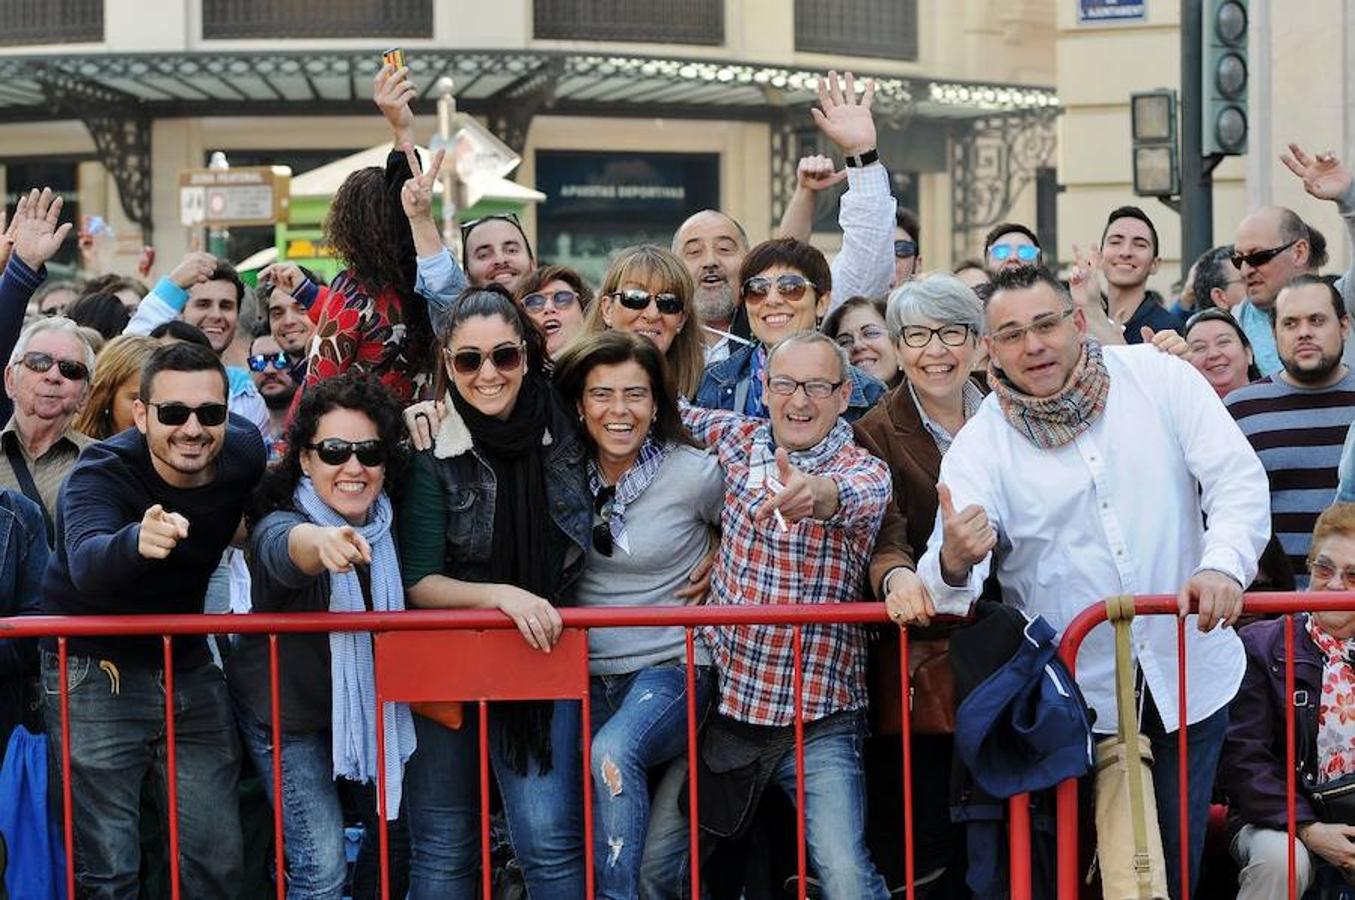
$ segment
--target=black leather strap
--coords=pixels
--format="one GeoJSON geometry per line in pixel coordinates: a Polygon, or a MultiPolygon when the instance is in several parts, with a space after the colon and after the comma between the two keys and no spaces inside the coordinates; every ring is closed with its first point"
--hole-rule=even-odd
{"type": "Polygon", "coordinates": [[[9,463],[15,474],[24,495],[37,504],[41,511],[44,519],[49,547],[55,547],[55,530],[53,518],[46,506],[29,470],[23,455],[14,442],[6,442],[5,451],[9,463]]]}
{"type": "Polygon", "coordinates": [[[864,152],[857,156],[846,155],[844,159],[845,165],[850,168],[859,168],[864,167],[878,161],[879,157],[878,150],[873,148],[864,152]]]}

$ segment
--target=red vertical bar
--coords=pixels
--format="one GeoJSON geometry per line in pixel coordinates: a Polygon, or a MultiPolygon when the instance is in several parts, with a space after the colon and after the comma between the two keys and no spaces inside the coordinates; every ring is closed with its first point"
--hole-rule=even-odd
{"type": "Polygon", "coordinates": [[[1031,820],[1028,794],[1018,794],[1009,799],[1009,845],[1011,889],[1010,894],[1011,900],[1031,900],[1031,820]]]}
{"type": "Polygon", "coordinates": [[[1287,856],[1288,898],[1297,898],[1296,883],[1296,783],[1295,715],[1294,702],[1295,690],[1293,616],[1286,613],[1283,621],[1285,654],[1285,717],[1286,773],[1287,856]]]}
{"type": "Polygon", "coordinates": [[[1177,616],[1178,670],[1178,793],[1179,834],[1180,900],[1189,900],[1190,889],[1190,830],[1188,746],[1188,724],[1186,651],[1185,636],[1186,618],[1177,616]]]}
{"type": "Polygon", "coordinates": [[[171,894],[172,900],[180,900],[179,845],[177,806],[177,781],[174,670],[171,636],[166,635],[162,637],[163,645],[164,684],[166,712],[167,776],[168,812],[169,826],[171,894]]]}
{"type": "Polygon", "coordinates": [[[793,650],[794,660],[793,675],[796,784],[796,808],[798,900],[806,900],[807,876],[805,791],[804,778],[804,745],[802,647],[802,627],[796,624],[793,628],[793,650]]]}
{"type": "Polygon", "coordinates": [[[900,628],[898,633],[899,643],[901,702],[902,780],[905,879],[907,900],[915,900],[914,820],[912,787],[911,730],[912,689],[909,666],[909,649],[908,632],[906,628],[900,628]]]}
{"type": "Polygon", "coordinates": [[[1079,895],[1078,860],[1078,785],[1076,779],[1068,779],[1058,785],[1056,802],[1057,814],[1057,894],[1058,900],[1077,900],[1079,895]]]}
{"type": "Polygon", "coordinates": [[[686,666],[687,743],[688,761],[689,843],[691,888],[691,897],[700,898],[699,845],[699,816],[697,774],[697,755],[698,751],[694,642],[693,629],[689,626],[684,628],[685,636],[686,666]]]}
{"type": "Polygon", "coordinates": [[[68,898],[75,898],[75,866],[73,842],[73,807],[71,777],[70,726],[67,667],[68,663],[67,638],[57,637],[60,679],[59,694],[62,739],[61,747],[63,819],[66,860],[66,885],[68,898]]]}
{"type": "Polygon", "coordinates": [[[271,705],[273,758],[272,769],[274,804],[274,821],[276,892],[277,900],[285,900],[286,890],[284,843],[284,814],[282,778],[282,739],[280,713],[280,691],[277,634],[269,634],[270,699],[271,705]]]}
{"type": "MultiPolygon", "coordinates": [[[[384,711],[382,687],[380,677],[380,665],[373,665],[375,726],[377,751],[377,768],[376,791],[377,796],[380,893],[382,900],[390,900],[389,869],[389,841],[385,784],[386,752],[384,729],[384,711]]],[[[374,659],[379,651],[380,635],[372,635],[374,659]]]]}
{"type": "Polygon", "coordinates": [[[492,900],[492,872],[490,842],[490,821],[489,802],[490,794],[488,725],[489,709],[487,701],[481,699],[478,705],[478,737],[479,751],[478,755],[480,814],[479,818],[480,824],[482,864],[482,886],[483,900],[492,900]]]}
{"type": "MultiPolygon", "coordinates": [[[[582,708],[581,714],[582,750],[583,803],[585,843],[585,859],[588,863],[585,868],[586,888],[586,897],[591,900],[595,897],[595,878],[593,861],[593,812],[591,774],[591,700],[589,662],[589,655],[585,652],[581,657],[583,693],[581,698],[582,708]]],[[[585,628],[585,645],[588,632],[585,628]]]]}

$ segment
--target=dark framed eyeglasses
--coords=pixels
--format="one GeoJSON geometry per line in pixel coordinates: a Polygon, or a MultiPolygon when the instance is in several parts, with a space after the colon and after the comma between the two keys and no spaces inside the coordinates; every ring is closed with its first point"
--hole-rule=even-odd
{"type": "Polygon", "coordinates": [[[55,364],[61,377],[71,381],[86,381],[89,376],[89,368],[83,363],[75,360],[59,359],[47,353],[39,351],[29,351],[24,353],[20,360],[23,366],[36,373],[47,373],[55,364]]]}
{"type": "Polygon", "coordinates": [[[387,454],[380,440],[374,439],[353,442],[338,438],[327,438],[322,441],[305,445],[308,450],[314,451],[322,462],[331,466],[343,466],[354,454],[362,466],[373,467],[385,464],[387,454]]]}
{"type": "Polygon", "coordinates": [[[1022,263],[1032,263],[1036,261],[1041,253],[1039,248],[1029,244],[1017,245],[1006,243],[1001,243],[991,246],[989,252],[994,261],[1005,261],[1014,257],[1022,263]]]}
{"type": "Polygon", "coordinates": [[[844,384],[845,380],[833,382],[823,379],[813,379],[806,381],[799,381],[787,376],[773,376],[767,380],[767,389],[773,393],[784,396],[791,396],[799,389],[803,389],[807,397],[817,400],[827,399],[844,384]]]}
{"type": "Polygon", "coordinates": [[[614,540],[611,533],[610,524],[614,508],[616,489],[614,485],[610,485],[601,487],[594,499],[593,511],[595,517],[601,520],[594,527],[592,533],[592,542],[595,550],[603,556],[610,557],[614,554],[614,540]]]}
{"type": "Polygon", "coordinates": [[[502,221],[510,223],[522,232],[522,226],[519,216],[514,212],[510,212],[488,215],[480,217],[461,223],[460,227],[462,240],[464,244],[469,235],[477,226],[490,221],[502,221]]]}
{"type": "Polygon", "coordinates": [[[963,346],[969,339],[971,332],[970,325],[957,323],[943,326],[939,328],[931,328],[924,326],[905,326],[901,331],[901,339],[905,345],[916,349],[926,347],[931,341],[934,336],[940,339],[942,344],[953,347],[963,346]]]}
{"type": "Polygon", "coordinates": [[[612,292],[609,296],[625,308],[635,311],[641,311],[648,308],[652,301],[662,315],[677,315],[683,312],[684,306],[682,299],[672,292],[660,292],[652,294],[647,291],[635,289],[612,292]]]}
{"type": "Polygon", "coordinates": [[[911,258],[916,256],[918,248],[916,242],[908,239],[897,239],[893,241],[894,252],[894,256],[899,259],[911,258]]]}
{"type": "Polygon", "coordinates": [[[185,425],[190,416],[195,416],[202,427],[218,427],[226,421],[229,407],[224,403],[208,403],[192,406],[179,402],[166,402],[160,403],[152,402],[147,404],[155,408],[158,421],[164,425],[174,427],[185,425]]]}
{"type": "Polygon", "coordinates": [[[469,348],[457,351],[444,350],[455,372],[464,375],[472,375],[479,371],[487,357],[494,368],[501,372],[512,371],[522,366],[524,358],[524,349],[522,344],[509,344],[496,347],[487,353],[477,349],[469,348]]]}
{"type": "Polygon", "coordinates": [[[793,302],[799,300],[813,284],[801,274],[785,273],[773,279],[766,276],[754,276],[747,279],[741,287],[743,298],[755,298],[759,300],[766,298],[774,287],[777,293],[786,300],[793,302]]]}
{"type": "Polygon", "coordinates": [[[275,354],[255,354],[247,357],[247,363],[250,370],[257,373],[264,372],[270,364],[277,370],[281,371],[289,368],[289,362],[284,352],[279,352],[275,354]]]}
{"type": "Polygon", "coordinates": [[[1240,271],[1244,263],[1255,269],[1264,265],[1286,250],[1293,246],[1299,239],[1295,238],[1282,246],[1245,253],[1234,251],[1230,259],[1234,267],[1240,271]]]}
{"type": "Polygon", "coordinates": [[[575,304],[579,298],[574,290],[559,290],[551,293],[535,292],[525,295],[521,301],[522,306],[530,312],[539,312],[545,309],[548,303],[552,304],[556,310],[564,310],[575,304]]]}

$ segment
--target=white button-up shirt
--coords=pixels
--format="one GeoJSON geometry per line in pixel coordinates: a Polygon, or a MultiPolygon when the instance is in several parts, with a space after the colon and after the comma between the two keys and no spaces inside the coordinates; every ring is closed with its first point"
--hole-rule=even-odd
{"type": "MultiPolygon", "coordinates": [[[[956,510],[980,504],[998,533],[996,573],[1006,602],[1032,615],[1041,615],[1060,633],[1084,608],[1117,594],[1174,594],[1197,570],[1215,569],[1248,586],[1270,533],[1268,482],[1261,463],[1206,380],[1190,364],[1148,346],[1103,348],[1111,385],[1104,413],[1073,441],[1052,451],[1038,448],[1006,422],[995,395],[988,396],[974,418],[961,430],[941,464],[941,481],[950,487],[956,510]]],[[[1246,666],[1243,648],[1232,628],[1200,633],[1192,616],[1186,626],[1188,723],[1200,722],[1232,700],[1246,666]]],[[[1176,617],[1140,615],[1132,623],[1134,651],[1166,730],[1178,728],[1176,617]]],[[[1116,731],[1113,631],[1105,622],[1086,636],[1077,659],[1077,680],[1096,716],[1095,732],[1116,731]]],[[[939,557],[944,527],[939,516],[918,570],[939,612],[964,613],[979,594],[994,554],[973,568],[967,586],[951,587],[941,577],[939,557]]]]}

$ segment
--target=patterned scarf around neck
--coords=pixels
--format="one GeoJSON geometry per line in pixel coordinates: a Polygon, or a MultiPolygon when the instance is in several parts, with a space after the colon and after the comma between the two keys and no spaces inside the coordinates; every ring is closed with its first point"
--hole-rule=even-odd
{"type": "MultiPolygon", "coordinates": [[[[374,662],[371,637],[366,632],[335,632],[330,634],[332,697],[332,750],[334,775],[363,783],[375,781],[377,755],[374,662]]],[[[404,611],[404,595],[391,527],[394,516],[389,498],[382,492],[373,507],[367,523],[355,529],[368,542],[373,556],[370,571],[371,610],[375,612],[404,611]]],[[[381,718],[386,751],[384,772],[387,818],[392,820],[399,814],[404,767],[416,746],[412,717],[407,703],[384,703],[381,718]]],[[[294,492],[294,504],[311,522],[324,527],[340,527],[351,524],[320,499],[310,478],[302,477],[294,492]]],[[[330,573],[330,612],[363,612],[367,609],[357,571],[343,573],[330,573]]]]}
{"type": "Polygon", "coordinates": [[[1355,772],[1355,698],[1355,671],[1349,661],[1355,651],[1355,639],[1337,639],[1323,630],[1311,613],[1306,620],[1307,632],[1323,656],[1323,666],[1318,719],[1317,746],[1317,781],[1324,784],[1355,772]]]}
{"type": "Polygon", "coordinates": [[[1104,410],[1111,384],[1100,344],[1090,337],[1085,341],[1083,351],[1066,385],[1053,396],[1037,398],[1020,392],[992,360],[989,364],[988,383],[998,397],[1001,410],[1011,426],[1038,447],[1051,450],[1069,443],[1092,425],[1104,410]]]}
{"type": "MultiPolygon", "coordinates": [[[[656,442],[651,434],[645,440],[635,461],[616,483],[608,521],[614,544],[628,554],[630,553],[624,518],[626,507],[637,499],[650,484],[672,449],[672,444],[656,442]]],[[[606,486],[600,467],[591,457],[588,463],[589,488],[595,499],[606,486]]]]}
{"type": "MultiPolygon", "coordinates": [[[[802,471],[811,474],[818,472],[833,459],[852,438],[852,427],[839,417],[831,430],[818,444],[803,450],[787,451],[791,464],[802,471]]],[[[777,469],[775,458],[776,446],[770,423],[764,423],[753,433],[750,456],[748,488],[761,490],[768,477],[775,477],[777,469]]]]}

